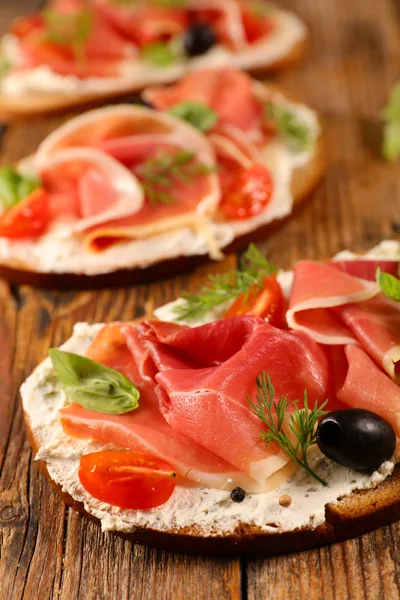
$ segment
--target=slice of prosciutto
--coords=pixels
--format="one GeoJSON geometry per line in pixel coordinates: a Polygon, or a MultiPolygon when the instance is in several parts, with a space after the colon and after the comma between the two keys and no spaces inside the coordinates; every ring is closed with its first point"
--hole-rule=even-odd
{"type": "Polygon", "coordinates": [[[343,401],[346,405],[353,407],[366,409],[376,413],[387,420],[393,427],[396,433],[397,437],[400,437],[400,388],[388,376],[384,374],[363,349],[356,346],[346,346],[345,352],[348,363],[348,369],[342,386],[338,392],[338,398],[343,401]]]}
{"type": "MultiPolygon", "coordinates": [[[[110,415],[88,410],[74,403],[60,411],[60,416],[63,427],[68,435],[85,439],[94,439],[136,452],[145,452],[168,461],[182,477],[203,486],[230,490],[239,485],[249,491],[261,491],[260,485],[230,464],[170,427],[160,412],[154,383],[148,379],[143,379],[135,358],[126,345],[125,338],[122,332],[126,325],[115,323],[104,327],[96,337],[87,353],[90,358],[119,371],[139,388],[141,393],[139,409],[122,415],[110,415]]],[[[141,344],[137,338],[134,343],[131,335],[131,343],[141,344]]]]}
{"type": "Polygon", "coordinates": [[[378,294],[380,290],[377,283],[366,281],[343,272],[327,264],[310,261],[301,261],[295,266],[293,284],[289,301],[289,309],[286,316],[288,325],[293,329],[306,332],[317,342],[325,344],[350,344],[355,343],[354,335],[348,327],[332,309],[346,304],[360,302],[372,298],[378,294]]]}
{"type": "Polygon", "coordinates": [[[400,308],[398,304],[388,299],[381,293],[377,297],[362,303],[344,305],[335,310],[345,324],[347,325],[361,345],[375,361],[395,382],[400,383],[400,308]]]}
{"type": "Polygon", "coordinates": [[[106,156],[111,156],[129,170],[132,178],[144,188],[143,168],[158,158],[188,152],[193,155],[192,164],[199,167],[196,173],[184,179],[172,175],[169,185],[161,190],[168,193],[168,202],[152,202],[145,193],[142,205],[132,204],[130,212],[110,211],[106,220],[94,222],[89,232],[85,224],[80,228],[88,232],[83,243],[91,251],[101,250],[124,239],[140,239],[182,227],[196,229],[207,226],[207,220],[216,211],[220,198],[220,188],[215,166],[215,154],[208,140],[197,130],[179,119],[144,108],[130,105],[121,105],[94,110],[75,118],[63,125],[42,142],[35,156],[35,163],[39,169],[44,169],[55,160],[58,154],[68,149],[71,154],[82,148],[94,148],[106,156]]]}
{"type": "Polygon", "coordinates": [[[397,260],[385,260],[360,258],[355,260],[349,260],[329,261],[329,265],[351,275],[370,281],[376,281],[376,273],[378,268],[383,272],[389,273],[397,277],[400,262],[397,260]]]}
{"type": "Polygon", "coordinates": [[[271,474],[282,468],[288,457],[272,443],[269,448],[259,435],[264,424],[250,410],[247,394],[254,400],[256,391],[256,377],[264,370],[268,372],[275,387],[277,396],[287,393],[289,400],[302,400],[306,389],[310,404],[323,401],[328,397],[329,377],[326,356],[311,338],[300,332],[290,332],[276,329],[257,317],[240,316],[193,328],[160,322],[148,322],[125,327],[124,332],[129,348],[138,332],[158,370],[155,379],[161,404],[161,412],[173,429],[187,436],[193,441],[219,456],[263,485],[271,474]]]}
{"type": "Polygon", "coordinates": [[[261,130],[262,118],[262,104],[255,95],[253,80],[246,74],[229,67],[202,69],[188,75],[176,84],[166,87],[155,87],[146,89],[143,93],[143,97],[160,110],[167,110],[183,102],[189,101],[203,104],[213,109],[218,115],[218,126],[227,125],[254,136],[254,132],[261,130]]]}
{"type": "Polygon", "coordinates": [[[63,150],[52,154],[40,172],[42,183],[48,194],[50,222],[59,226],[61,220],[65,222],[63,229],[65,235],[86,230],[91,227],[100,225],[116,217],[123,218],[135,214],[142,209],[144,202],[144,196],[143,191],[138,181],[127,168],[111,157],[92,148],[77,148],[63,150]]]}
{"type": "Polygon", "coordinates": [[[121,36],[100,13],[87,3],[80,0],[58,0],[51,3],[51,7],[44,13],[20,18],[13,24],[12,31],[18,41],[19,69],[31,69],[39,66],[46,65],[57,74],[65,76],[72,75],[81,78],[90,77],[109,77],[121,75],[123,61],[135,54],[134,47],[121,36]],[[88,29],[88,33],[83,42],[78,41],[79,31],[88,29]]]}

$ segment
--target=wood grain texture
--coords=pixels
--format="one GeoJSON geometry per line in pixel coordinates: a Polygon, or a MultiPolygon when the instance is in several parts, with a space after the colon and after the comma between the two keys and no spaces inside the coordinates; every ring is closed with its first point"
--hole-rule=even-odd
{"type": "MultiPolygon", "coordinates": [[[[74,321],[106,321],[143,316],[147,309],[174,298],[182,288],[198,286],[201,277],[186,273],[178,278],[129,289],[106,290],[99,292],[54,292],[12,287],[0,282],[0,589],[4,600],[35,599],[90,600],[191,599],[358,600],[397,600],[400,596],[400,524],[395,524],[354,540],[308,552],[257,560],[220,560],[181,556],[145,549],[107,534],[66,507],[39,474],[31,456],[23,428],[18,386],[46,353],[48,346],[59,344],[70,335],[74,321]]],[[[294,69],[277,76],[277,82],[321,112],[326,126],[329,166],[325,182],[296,219],[261,245],[281,267],[290,267],[297,258],[324,258],[347,246],[363,252],[383,238],[400,235],[400,165],[386,165],[379,157],[380,133],[379,112],[400,72],[400,12],[397,0],[287,0],[282,3],[299,13],[310,25],[312,37],[307,58],[294,69]]],[[[60,120],[54,117],[11,126],[0,141],[1,162],[17,160],[29,153],[60,120]]],[[[2,0],[0,4],[0,33],[12,17],[41,5],[40,0],[2,0]]]]}

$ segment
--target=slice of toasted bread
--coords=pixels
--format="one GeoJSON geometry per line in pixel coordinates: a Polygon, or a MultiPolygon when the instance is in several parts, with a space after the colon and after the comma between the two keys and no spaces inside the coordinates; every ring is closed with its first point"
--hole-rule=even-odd
{"type": "MultiPolygon", "coordinates": [[[[395,467],[393,474],[380,483],[377,487],[360,491],[356,491],[334,503],[325,504],[325,521],[317,527],[307,526],[287,531],[278,530],[277,524],[271,523],[268,531],[253,523],[252,517],[246,519],[245,508],[243,512],[243,518],[235,528],[228,533],[218,526],[218,522],[205,534],[201,526],[191,525],[180,527],[161,528],[132,524],[131,533],[112,531],[117,535],[151,547],[186,553],[214,555],[232,555],[236,554],[255,555],[264,555],[303,550],[352,538],[393,522],[400,518],[400,464],[395,467]]],[[[52,478],[44,461],[38,459],[37,463],[42,473],[51,483],[63,500],[86,517],[99,524],[99,520],[87,511],[82,503],[63,490],[63,481],[58,474],[58,482],[52,478]]],[[[40,445],[32,428],[30,415],[24,411],[25,425],[34,456],[38,451],[40,445]]],[[[222,502],[220,510],[224,520],[224,507],[222,502]]],[[[295,495],[292,502],[296,502],[295,495]]]]}
{"type": "MultiPolygon", "coordinates": [[[[8,121],[31,118],[35,116],[41,116],[52,113],[60,113],[71,108],[87,108],[103,104],[109,100],[123,99],[126,95],[139,92],[145,86],[128,80],[116,85],[106,92],[90,93],[74,92],[64,93],[42,93],[34,92],[20,96],[10,96],[0,92],[0,119],[8,121]]],[[[295,43],[287,55],[264,66],[248,70],[253,74],[261,77],[267,73],[288,68],[300,60],[306,50],[306,39],[295,43]]],[[[151,84],[150,80],[146,85],[151,84]]]]}
{"type": "MultiPolygon", "coordinates": [[[[177,258],[163,260],[145,268],[129,268],[96,275],[88,275],[76,273],[46,273],[33,270],[31,265],[25,264],[19,260],[8,259],[0,264],[0,276],[15,283],[32,285],[40,287],[64,289],[95,289],[103,287],[129,285],[147,282],[159,278],[171,276],[177,273],[192,269],[211,260],[207,255],[183,256],[177,258]]],[[[237,238],[223,250],[225,254],[245,248],[250,242],[262,239],[288,221],[307,199],[318,184],[324,173],[326,165],[325,147],[323,139],[320,139],[312,159],[305,165],[296,169],[293,174],[291,190],[293,195],[293,206],[292,213],[284,219],[276,220],[237,238]]]]}

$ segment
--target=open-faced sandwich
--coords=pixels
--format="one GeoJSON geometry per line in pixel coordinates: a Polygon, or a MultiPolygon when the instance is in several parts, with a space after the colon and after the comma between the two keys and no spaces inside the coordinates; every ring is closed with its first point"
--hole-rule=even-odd
{"type": "Polygon", "coordinates": [[[85,286],[132,282],[188,268],[200,257],[220,258],[225,249],[247,245],[247,237],[264,235],[271,223],[288,216],[294,208],[318,183],[324,167],[317,114],[303,105],[290,101],[279,91],[255,81],[242,72],[225,68],[197,72],[172,89],[148,89],[145,97],[166,110],[162,111],[135,105],[117,105],[89,111],[65,123],[43,140],[35,154],[14,167],[4,166],[0,171],[0,271],[7,278],[45,285],[85,286]]]}
{"type": "Polygon", "coordinates": [[[147,544],[184,551],[272,553],[303,548],[350,537],[392,521],[400,516],[400,476],[397,467],[396,439],[400,431],[400,391],[399,387],[400,333],[400,283],[396,276],[400,255],[400,243],[386,241],[363,258],[349,254],[331,262],[301,261],[292,272],[278,273],[253,246],[245,253],[239,270],[215,277],[197,294],[190,294],[154,312],[159,320],[91,325],[78,323],[71,338],[59,349],[50,349],[50,355],[23,384],[21,391],[28,433],[38,462],[68,503],[101,522],[103,530],[121,533],[147,544]]]}
{"type": "Polygon", "coordinates": [[[137,90],[149,85],[175,81],[190,71],[206,67],[231,66],[242,69],[263,71],[280,68],[297,60],[303,50],[306,37],[306,28],[296,16],[263,0],[122,0],[54,0],[45,10],[17,19],[1,42],[1,55],[0,112],[16,115],[43,113],[137,90]]]}

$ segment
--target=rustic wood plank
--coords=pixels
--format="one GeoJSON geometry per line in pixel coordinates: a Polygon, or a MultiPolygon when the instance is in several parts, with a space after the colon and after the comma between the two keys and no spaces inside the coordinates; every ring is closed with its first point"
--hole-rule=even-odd
{"type": "MultiPolygon", "coordinates": [[[[400,570],[400,525],[396,524],[352,541],[303,553],[241,562],[220,560],[181,556],[145,549],[111,535],[103,535],[97,527],[66,507],[39,474],[32,460],[23,429],[22,412],[17,391],[21,382],[45,355],[49,345],[57,345],[70,335],[73,323],[79,320],[92,322],[131,318],[144,315],[150,306],[156,306],[175,297],[183,287],[195,287],[200,284],[200,276],[185,275],[170,280],[136,288],[74,293],[43,292],[25,287],[12,293],[6,284],[0,284],[0,572],[1,591],[6,599],[89,598],[151,598],[236,599],[240,597],[286,599],[367,600],[399,598],[400,570]]],[[[311,27],[312,35],[308,56],[298,67],[278,76],[277,80],[296,96],[313,105],[322,113],[326,128],[329,168],[325,181],[313,199],[285,229],[274,234],[262,246],[280,266],[289,268],[298,257],[324,258],[347,246],[363,251],[381,239],[400,232],[399,206],[400,178],[397,165],[385,165],[379,157],[379,111],[386,100],[389,89],[399,74],[400,52],[400,30],[397,0],[352,0],[287,0],[285,4],[303,16],[311,27]]],[[[11,126],[1,140],[1,161],[15,161],[35,150],[37,143],[61,120],[52,117],[11,126]]],[[[9,20],[25,9],[32,10],[42,4],[41,0],[8,0],[0,5],[0,32],[4,31],[9,20]]]]}

